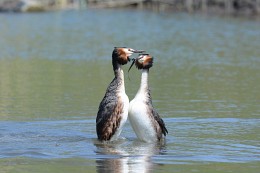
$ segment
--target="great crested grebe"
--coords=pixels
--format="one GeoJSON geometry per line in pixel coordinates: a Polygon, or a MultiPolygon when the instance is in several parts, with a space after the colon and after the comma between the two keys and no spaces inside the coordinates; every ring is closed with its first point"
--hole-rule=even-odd
{"type": "MultiPolygon", "coordinates": [[[[135,59],[135,64],[137,68],[142,70],[141,82],[140,87],[136,95],[132,101],[130,102],[129,109],[129,113],[128,117],[132,127],[135,133],[139,139],[145,142],[151,142],[160,141],[168,132],[165,126],[164,122],[154,108],[152,104],[152,100],[148,84],[148,78],[149,68],[151,68],[153,64],[153,57],[152,57],[148,54],[140,54],[140,56],[139,57],[135,59]]],[[[130,68],[128,69],[130,70],[133,64],[132,64],[130,68]]]]}
{"type": "Polygon", "coordinates": [[[99,140],[104,141],[111,141],[117,139],[120,134],[128,116],[129,101],[128,97],[125,92],[124,77],[123,69],[120,67],[130,61],[130,56],[134,53],[141,53],[145,51],[138,51],[130,48],[122,47],[115,47],[112,54],[112,63],[115,77],[109,85],[107,89],[104,97],[100,104],[96,119],[96,129],[97,135],[99,140]]]}

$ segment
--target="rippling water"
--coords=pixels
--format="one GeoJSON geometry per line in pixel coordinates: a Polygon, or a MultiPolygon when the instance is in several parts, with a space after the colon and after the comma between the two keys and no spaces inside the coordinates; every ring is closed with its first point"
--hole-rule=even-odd
{"type": "MultiPolygon", "coordinates": [[[[0,147],[0,172],[109,172],[115,170],[119,172],[145,172],[258,172],[260,160],[260,110],[259,106],[260,100],[260,36],[259,23],[237,18],[223,18],[181,14],[161,14],[148,12],[125,10],[89,10],[87,11],[73,11],[33,14],[0,14],[0,147]],[[114,46],[126,46],[148,50],[155,58],[154,65],[150,71],[150,84],[154,105],[166,123],[169,133],[164,144],[147,144],[138,141],[128,122],[124,128],[121,140],[104,145],[96,140],[95,127],[95,118],[98,106],[107,86],[113,77],[111,62],[111,53],[114,46]]],[[[140,80],[140,72],[133,69],[128,75],[125,71],[127,94],[131,100],[138,89],[140,80]]]]}

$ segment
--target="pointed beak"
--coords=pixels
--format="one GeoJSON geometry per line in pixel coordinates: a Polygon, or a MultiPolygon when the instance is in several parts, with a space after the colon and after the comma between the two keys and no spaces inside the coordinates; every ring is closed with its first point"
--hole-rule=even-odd
{"type": "Polygon", "coordinates": [[[133,53],[144,53],[146,51],[144,50],[133,50],[133,53]]]}
{"type": "MultiPolygon", "coordinates": [[[[137,50],[131,49],[130,51],[133,53],[137,53],[142,54],[146,51],[144,50],[137,50]]],[[[137,58],[132,58],[128,57],[128,61],[132,61],[131,60],[133,61],[137,58]]]]}

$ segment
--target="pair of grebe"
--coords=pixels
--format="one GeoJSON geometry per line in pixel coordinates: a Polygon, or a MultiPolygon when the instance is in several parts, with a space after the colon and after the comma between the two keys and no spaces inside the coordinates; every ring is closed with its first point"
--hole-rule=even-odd
{"type": "Polygon", "coordinates": [[[153,107],[150,92],[148,85],[148,78],[149,68],[151,68],[153,64],[153,58],[148,54],[141,54],[145,52],[129,48],[123,47],[115,47],[112,54],[112,63],[115,77],[109,85],[107,89],[104,97],[99,106],[96,121],[96,130],[99,141],[111,141],[116,140],[119,136],[126,121],[128,117],[132,127],[135,133],[140,140],[147,142],[151,142],[160,141],[168,132],[163,121],[153,107]],[[130,57],[134,53],[142,53],[133,61],[138,69],[142,70],[142,74],[140,87],[134,99],[129,103],[129,99],[125,92],[124,77],[124,73],[121,65],[127,64],[131,60],[130,57]]]}

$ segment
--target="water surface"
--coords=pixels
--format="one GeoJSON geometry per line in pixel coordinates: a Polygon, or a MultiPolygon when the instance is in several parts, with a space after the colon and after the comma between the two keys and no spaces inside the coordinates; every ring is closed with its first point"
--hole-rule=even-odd
{"type": "MultiPolygon", "coordinates": [[[[0,14],[0,116],[0,172],[100,172],[117,170],[121,172],[238,172],[258,172],[260,162],[260,118],[260,77],[259,22],[236,18],[223,18],[195,15],[191,16],[184,14],[161,14],[148,12],[125,10],[89,10],[31,14],[0,14]],[[95,127],[95,119],[99,103],[103,96],[107,86],[113,77],[111,62],[111,53],[114,46],[126,46],[138,49],[145,49],[155,57],[154,65],[150,71],[150,85],[154,105],[166,123],[169,133],[164,144],[148,144],[138,141],[129,123],[124,127],[121,140],[104,145],[96,140],[95,127]]],[[[129,81],[127,71],[129,64],[125,66],[126,92],[131,100],[138,89],[140,80],[140,72],[132,68],[129,81]]]]}

